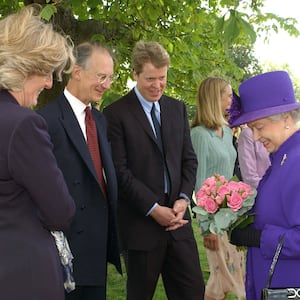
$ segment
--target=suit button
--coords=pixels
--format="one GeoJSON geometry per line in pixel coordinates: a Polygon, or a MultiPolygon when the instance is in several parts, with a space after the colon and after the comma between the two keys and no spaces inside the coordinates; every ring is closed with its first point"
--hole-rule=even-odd
{"type": "Polygon", "coordinates": [[[83,210],[87,207],[85,205],[81,205],[80,209],[83,210]]]}
{"type": "Polygon", "coordinates": [[[81,230],[77,230],[77,234],[81,234],[83,231],[83,229],[79,229],[81,230]]]}

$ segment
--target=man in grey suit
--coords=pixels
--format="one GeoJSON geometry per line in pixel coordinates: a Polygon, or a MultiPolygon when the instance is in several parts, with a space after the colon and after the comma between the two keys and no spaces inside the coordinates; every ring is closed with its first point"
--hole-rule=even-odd
{"type": "Polygon", "coordinates": [[[91,107],[91,102],[97,102],[111,85],[113,78],[113,60],[109,50],[97,43],[82,43],[75,50],[76,64],[65,89],[58,99],[38,112],[43,116],[48,124],[50,137],[54,147],[54,153],[59,166],[62,171],[70,192],[75,201],[77,210],[70,230],[66,233],[74,259],[73,264],[76,289],[66,296],[66,300],[101,300],[106,299],[106,282],[107,262],[112,262],[121,273],[116,227],[117,181],[111,155],[111,151],[106,134],[106,124],[104,116],[97,110],[91,107]],[[86,109],[90,111],[96,127],[95,134],[98,140],[96,147],[99,151],[98,158],[103,165],[98,167],[93,160],[93,155],[88,146],[89,141],[88,128],[85,118],[87,114],[86,109]],[[100,185],[104,180],[104,188],[100,185]]]}
{"type": "Polygon", "coordinates": [[[134,48],[132,61],[134,78],[137,83],[135,88],[119,100],[107,107],[104,111],[108,121],[108,134],[112,144],[112,151],[118,179],[119,191],[119,204],[118,208],[120,224],[120,234],[127,272],[127,300],[133,300],[152,299],[160,273],[161,274],[168,299],[173,300],[198,300],[204,298],[204,282],[200,266],[196,242],[194,238],[188,206],[195,182],[197,163],[196,157],[191,144],[189,127],[185,106],[183,102],[171,98],[163,94],[166,86],[168,68],[170,63],[169,56],[163,47],[159,43],[139,41],[134,48]]]}

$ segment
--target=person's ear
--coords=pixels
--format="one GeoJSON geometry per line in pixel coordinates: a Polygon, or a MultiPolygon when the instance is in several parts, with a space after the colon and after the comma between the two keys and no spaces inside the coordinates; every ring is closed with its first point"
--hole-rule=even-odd
{"type": "Polygon", "coordinates": [[[139,76],[137,72],[133,69],[133,77],[136,82],[138,78],[138,76],[139,76]]]}
{"type": "Polygon", "coordinates": [[[73,68],[72,73],[72,78],[76,79],[77,80],[81,80],[82,76],[83,69],[81,69],[83,68],[77,65],[76,64],[73,68]]]}

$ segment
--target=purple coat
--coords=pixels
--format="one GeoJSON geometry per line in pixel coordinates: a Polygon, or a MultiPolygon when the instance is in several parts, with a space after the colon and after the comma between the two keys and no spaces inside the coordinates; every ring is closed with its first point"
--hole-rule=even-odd
{"type": "Polygon", "coordinates": [[[50,230],[63,230],[68,226],[75,211],[74,201],[69,194],[61,172],[58,168],[52,152],[52,148],[45,121],[32,110],[20,106],[8,92],[1,90],[0,95],[0,295],[0,299],[45,300],[64,300],[64,293],[62,271],[56,246],[50,230]]]}
{"type": "Polygon", "coordinates": [[[300,166],[300,132],[298,131],[280,146],[276,152],[270,155],[271,161],[271,167],[267,170],[258,187],[258,193],[254,209],[255,215],[255,222],[254,227],[262,230],[261,241],[260,248],[252,247],[248,247],[246,270],[246,287],[247,299],[252,300],[260,300],[261,289],[266,286],[267,279],[269,270],[280,236],[284,234],[284,244],[276,266],[271,284],[271,287],[300,287],[300,178],[299,174],[300,166]]]}

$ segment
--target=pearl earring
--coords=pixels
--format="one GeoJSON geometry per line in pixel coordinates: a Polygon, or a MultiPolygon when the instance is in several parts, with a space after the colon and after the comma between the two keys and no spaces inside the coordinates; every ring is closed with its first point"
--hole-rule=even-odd
{"type": "Polygon", "coordinates": [[[287,125],[286,124],[285,129],[290,129],[289,125],[287,125]]]}

